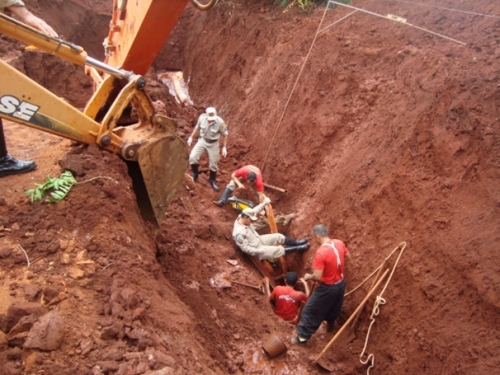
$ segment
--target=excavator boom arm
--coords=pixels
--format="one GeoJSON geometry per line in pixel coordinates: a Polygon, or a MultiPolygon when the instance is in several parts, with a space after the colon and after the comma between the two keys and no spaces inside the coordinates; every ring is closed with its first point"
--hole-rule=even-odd
{"type": "MultiPolygon", "coordinates": [[[[176,24],[187,4],[190,0],[143,0],[138,1],[118,0],[113,0],[113,13],[108,36],[104,41],[106,61],[109,65],[134,72],[134,73],[144,75],[153,62],[168,36],[176,24]]],[[[209,10],[216,4],[217,0],[209,0],[205,5],[195,0],[191,0],[193,4],[197,9],[204,11],[209,10]]]]}
{"type": "Polygon", "coordinates": [[[106,63],[112,66],[117,67],[143,75],[147,72],[187,4],[190,0],[170,0],[166,1],[150,0],[133,1],[119,0],[113,0],[113,15],[108,36],[105,41],[105,47],[106,63]]]}

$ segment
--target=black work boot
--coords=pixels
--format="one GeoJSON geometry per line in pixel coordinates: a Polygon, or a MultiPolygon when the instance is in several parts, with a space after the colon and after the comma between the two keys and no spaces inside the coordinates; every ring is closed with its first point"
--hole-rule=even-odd
{"type": "Polygon", "coordinates": [[[306,244],[294,246],[288,247],[285,248],[285,254],[287,254],[295,252],[301,252],[306,251],[309,247],[310,245],[311,244],[307,243],[306,244]]]}
{"type": "Polygon", "coordinates": [[[0,177],[17,174],[20,174],[28,172],[36,168],[36,163],[32,161],[21,161],[17,160],[9,155],[4,156],[0,158],[0,177]]]}
{"type": "Polygon", "coordinates": [[[225,188],[219,200],[214,202],[217,206],[221,207],[225,204],[226,204],[228,199],[232,192],[229,188],[225,188]]]}
{"type": "Polygon", "coordinates": [[[210,173],[209,182],[212,187],[215,191],[219,191],[219,187],[217,185],[215,181],[216,179],[217,172],[215,171],[210,170],[210,173]]]}
{"type": "Polygon", "coordinates": [[[195,183],[196,181],[199,173],[198,170],[199,165],[197,164],[191,164],[192,174],[191,173],[191,178],[192,178],[195,183]]]}
{"type": "Polygon", "coordinates": [[[306,238],[299,240],[295,240],[291,238],[287,237],[285,237],[285,241],[284,243],[285,245],[289,245],[293,246],[302,245],[306,244],[308,240],[306,238]]]}

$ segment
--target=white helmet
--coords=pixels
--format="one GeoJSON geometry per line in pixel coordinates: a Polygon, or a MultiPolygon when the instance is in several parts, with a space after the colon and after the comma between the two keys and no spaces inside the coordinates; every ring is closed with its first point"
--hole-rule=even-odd
{"type": "Polygon", "coordinates": [[[215,108],[213,107],[209,107],[207,108],[206,109],[207,119],[211,121],[215,120],[217,116],[217,113],[215,108]]]}

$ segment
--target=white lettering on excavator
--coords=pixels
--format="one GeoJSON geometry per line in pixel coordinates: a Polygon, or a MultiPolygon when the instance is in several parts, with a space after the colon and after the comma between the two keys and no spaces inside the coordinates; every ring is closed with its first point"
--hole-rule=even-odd
{"type": "Polygon", "coordinates": [[[30,121],[31,119],[36,113],[40,107],[35,105],[28,102],[22,101],[13,96],[5,95],[0,98],[0,112],[20,119],[24,121],[30,121]]]}

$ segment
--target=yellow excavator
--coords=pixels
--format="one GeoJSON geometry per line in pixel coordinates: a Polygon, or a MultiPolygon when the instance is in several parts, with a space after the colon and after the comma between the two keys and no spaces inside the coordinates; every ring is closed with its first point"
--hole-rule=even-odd
{"type": "MultiPolygon", "coordinates": [[[[188,152],[186,144],[177,134],[174,120],[156,112],[150,98],[145,90],[146,82],[143,76],[147,71],[185,8],[189,0],[143,0],[139,1],[113,0],[113,11],[109,33],[104,42],[106,60],[102,62],[88,56],[83,48],[60,39],[51,37],[16,20],[0,13],[0,32],[20,41],[79,65],[85,66],[86,72],[94,79],[96,90],[82,112],[7,64],[0,60],[0,117],[85,144],[95,144],[102,148],[119,155],[125,160],[139,166],[142,177],[132,176],[140,181],[146,188],[149,207],[147,211],[159,227],[165,216],[165,212],[183,178],[188,165],[188,152]],[[132,107],[137,117],[137,122],[126,126],[120,126],[120,119],[125,110],[132,107]]],[[[205,4],[191,0],[196,8],[208,11],[218,0],[210,0],[205,4]]]]}

